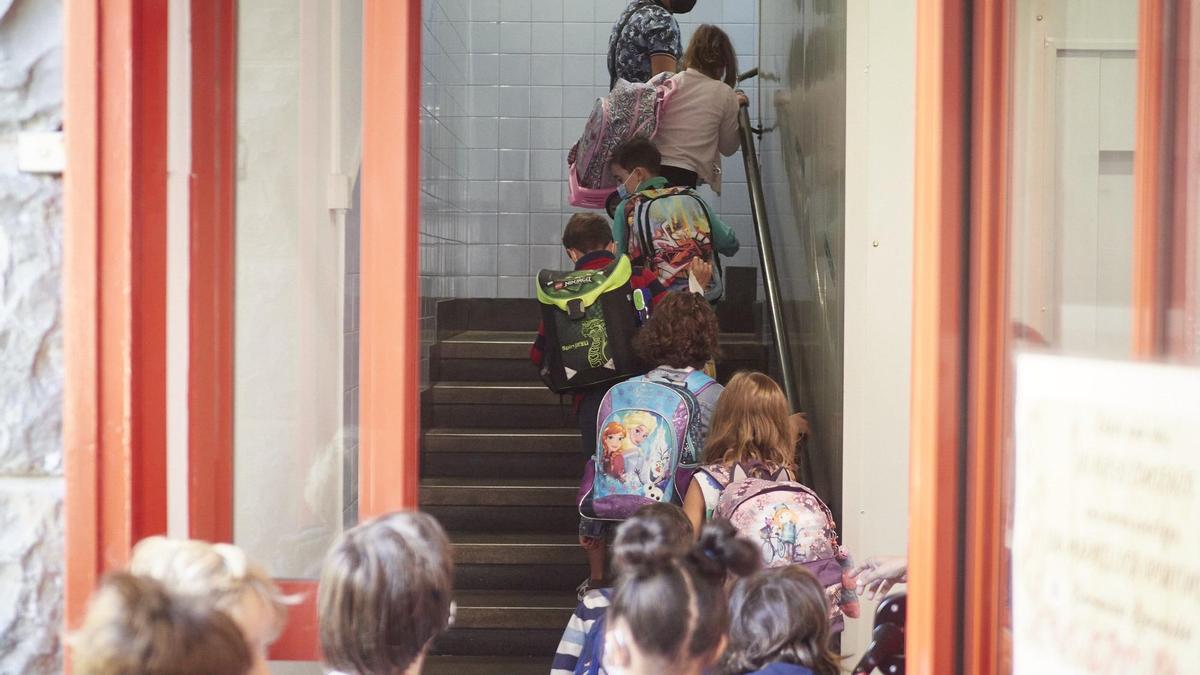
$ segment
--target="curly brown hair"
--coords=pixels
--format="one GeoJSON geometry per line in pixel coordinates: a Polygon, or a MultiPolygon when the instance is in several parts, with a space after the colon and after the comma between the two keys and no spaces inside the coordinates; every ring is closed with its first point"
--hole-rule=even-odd
{"type": "Polygon", "coordinates": [[[654,367],[663,365],[678,368],[701,368],[710,360],[718,356],[718,323],[716,315],[710,304],[701,295],[693,293],[671,292],[654,309],[651,317],[634,338],[634,350],[647,365],[654,367]]]}

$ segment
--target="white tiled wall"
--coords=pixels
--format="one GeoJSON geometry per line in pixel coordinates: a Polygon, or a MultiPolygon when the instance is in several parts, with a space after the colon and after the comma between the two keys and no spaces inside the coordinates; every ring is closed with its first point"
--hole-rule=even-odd
{"type": "MultiPolygon", "coordinates": [[[[466,296],[532,297],[532,278],[540,268],[566,268],[570,265],[560,245],[561,230],[574,208],[567,203],[565,153],[578,137],[597,97],[607,93],[608,78],[606,60],[608,36],[627,1],[623,0],[471,0],[465,39],[467,44],[464,135],[455,137],[468,143],[466,163],[466,296]]],[[[742,71],[757,65],[757,3],[750,0],[699,0],[692,13],[677,16],[683,31],[684,46],[697,24],[719,24],[733,39],[742,71]]],[[[707,193],[713,206],[737,232],[744,245],[733,264],[758,265],[740,154],[726,160],[722,199],[707,193]]],[[[456,278],[447,295],[465,295],[456,278]]],[[[748,93],[755,99],[752,81],[748,93]]],[[[425,4],[448,4],[447,0],[425,4]]]]}
{"type": "Polygon", "coordinates": [[[428,381],[428,346],[434,338],[437,298],[464,297],[473,294],[468,278],[470,258],[468,246],[469,201],[468,162],[470,30],[468,0],[423,0],[423,84],[421,108],[421,327],[423,338],[421,365],[422,384],[428,381]]]}

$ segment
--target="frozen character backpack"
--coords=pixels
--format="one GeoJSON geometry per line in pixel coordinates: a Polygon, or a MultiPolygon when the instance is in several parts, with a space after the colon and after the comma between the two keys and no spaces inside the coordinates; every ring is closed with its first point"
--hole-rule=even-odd
{"type": "Polygon", "coordinates": [[[681,501],[675,485],[685,485],[699,458],[703,440],[700,432],[701,410],[695,395],[714,383],[703,371],[692,371],[681,386],[645,376],[619,383],[610,388],[601,401],[597,418],[598,437],[594,458],[588,462],[578,497],[580,515],[588,518],[619,521],[627,518],[643,505],[660,501],[681,501]]]}
{"type": "Polygon", "coordinates": [[[558,393],[565,393],[594,385],[618,381],[643,371],[633,351],[632,340],[637,324],[637,312],[633,302],[630,281],[632,270],[628,257],[620,256],[607,267],[597,270],[558,271],[540,270],[537,280],[537,293],[547,342],[540,375],[549,388],[558,393]]]}
{"type": "Polygon", "coordinates": [[[854,582],[849,576],[852,565],[849,555],[838,542],[835,522],[830,510],[811,489],[791,479],[788,470],[757,463],[739,464],[729,467],[718,465],[702,467],[697,472],[710,480],[697,480],[709,503],[714,488],[721,490],[711,517],[730,521],[741,535],[759,544],[765,567],[801,565],[811,572],[825,588],[830,604],[831,629],[842,630],[845,616],[858,617],[859,607],[854,582]]]}
{"type": "Polygon", "coordinates": [[[713,265],[713,279],[705,293],[706,300],[717,301],[724,295],[723,274],[719,257],[713,249],[712,216],[707,204],[692,188],[680,186],[647,189],[634,194],[625,203],[625,217],[629,234],[628,249],[631,260],[647,268],[652,269],[661,283],[668,288],[687,283],[687,265],[694,258],[699,257],[713,265]]]}
{"type": "Polygon", "coordinates": [[[632,83],[619,79],[610,92],[597,100],[576,147],[575,161],[568,166],[569,200],[574,207],[603,208],[607,198],[616,188],[616,182],[611,173],[610,158],[613,150],[624,141],[640,136],[652,139],[657,131],[659,117],[662,113],[675,89],[675,83],[668,73],[663,73],[644,83],[632,83]]]}

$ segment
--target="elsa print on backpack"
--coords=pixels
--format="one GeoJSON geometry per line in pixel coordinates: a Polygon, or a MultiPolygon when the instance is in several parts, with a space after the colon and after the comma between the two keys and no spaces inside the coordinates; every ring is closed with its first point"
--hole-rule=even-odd
{"type": "Polygon", "coordinates": [[[609,390],[600,404],[597,420],[598,434],[593,476],[589,488],[580,499],[580,513],[586,517],[609,520],[623,520],[641,506],[653,502],[678,500],[675,489],[676,472],[683,466],[694,465],[698,448],[699,403],[690,389],[702,390],[711,380],[698,370],[692,382],[679,386],[643,377],[620,383],[609,390]]]}

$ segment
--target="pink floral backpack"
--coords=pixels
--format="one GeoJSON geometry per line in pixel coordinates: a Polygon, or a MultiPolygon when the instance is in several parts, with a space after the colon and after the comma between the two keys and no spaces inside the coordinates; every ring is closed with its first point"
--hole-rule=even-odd
{"type": "Polygon", "coordinates": [[[811,489],[792,479],[789,470],[756,463],[744,465],[739,463],[732,466],[710,465],[697,470],[722,489],[711,517],[730,521],[740,533],[760,546],[765,567],[801,565],[811,572],[825,588],[830,604],[830,623],[835,631],[844,626],[844,616],[858,618],[859,606],[854,582],[849,573],[853,566],[848,552],[838,542],[835,522],[830,510],[811,489]]]}
{"type": "Polygon", "coordinates": [[[663,73],[644,83],[633,83],[619,79],[608,95],[598,98],[576,146],[575,161],[568,166],[569,200],[574,207],[603,208],[608,197],[617,187],[609,166],[612,152],[622,142],[640,135],[652,140],[657,131],[658,121],[675,89],[675,82],[668,73],[663,73]]]}

